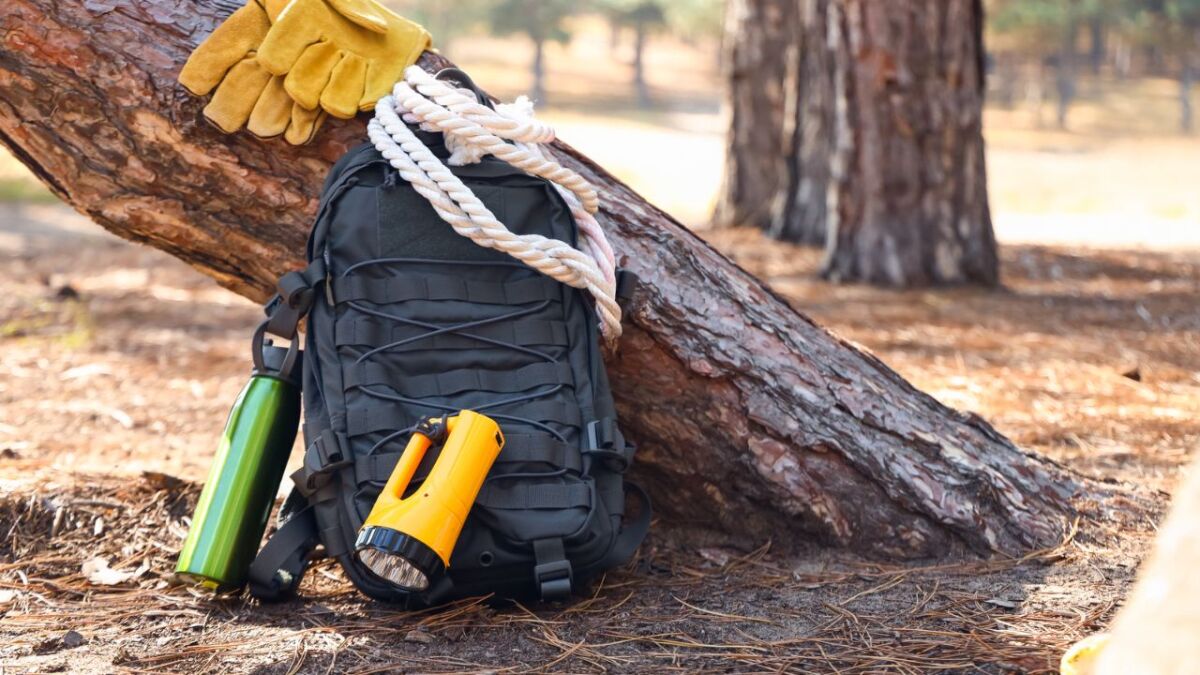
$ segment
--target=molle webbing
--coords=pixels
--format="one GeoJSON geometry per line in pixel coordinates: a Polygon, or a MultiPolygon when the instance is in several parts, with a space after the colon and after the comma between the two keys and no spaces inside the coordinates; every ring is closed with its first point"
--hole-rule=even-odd
{"type": "Polygon", "coordinates": [[[508,393],[525,391],[538,387],[562,385],[569,386],[574,380],[569,364],[564,362],[534,364],[511,370],[492,370],[464,369],[417,376],[407,376],[393,363],[382,363],[367,361],[351,365],[344,374],[344,387],[348,389],[353,387],[387,385],[402,396],[417,398],[436,396],[446,396],[469,391],[508,393]]]}
{"type": "Polygon", "coordinates": [[[332,280],[332,294],[336,302],[366,301],[378,304],[394,303],[413,300],[464,301],[474,303],[504,305],[518,305],[561,298],[562,292],[560,285],[543,277],[538,277],[500,283],[481,281],[469,281],[461,278],[428,275],[398,278],[376,279],[360,276],[351,276],[332,280]]]}
{"type": "Polygon", "coordinates": [[[385,321],[372,317],[356,317],[349,313],[337,321],[335,329],[336,346],[377,346],[402,341],[409,341],[390,349],[397,351],[469,349],[487,348],[489,343],[504,342],[526,346],[564,346],[568,344],[567,328],[565,322],[549,320],[528,320],[484,325],[430,336],[423,328],[385,321]]]}

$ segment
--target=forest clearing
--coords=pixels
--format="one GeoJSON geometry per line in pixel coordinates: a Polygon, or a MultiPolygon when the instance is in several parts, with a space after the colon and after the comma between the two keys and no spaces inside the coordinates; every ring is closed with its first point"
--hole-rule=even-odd
{"type": "MultiPolygon", "coordinates": [[[[785,529],[750,545],[680,517],[660,437],[630,471],[664,505],[634,560],[568,603],[500,602],[471,597],[440,608],[407,611],[363,598],[332,559],[317,561],[295,599],[274,605],[179,584],[172,576],[226,415],[248,373],[247,340],[263,309],[245,296],[261,272],[218,285],[209,257],[184,260],[116,237],[61,203],[9,155],[0,156],[0,672],[632,672],[1055,673],[1069,645],[1108,626],[1129,591],[1200,438],[1200,195],[1192,185],[1200,139],[1166,132],[1175,111],[1174,85],[1164,78],[1082,77],[1069,131],[1051,128],[1051,104],[988,105],[983,112],[988,191],[999,254],[1000,285],[902,288],[823,280],[823,250],[772,239],[759,228],[710,223],[722,186],[726,126],[713,44],[660,35],[647,51],[646,78],[655,105],[645,110],[626,82],[629,53],[613,50],[604,22],[590,15],[573,21],[571,41],[546,46],[544,118],[571,147],[679,221],[790,306],[947,407],[988,423],[1052,475],[1068,474],[1082,486],[1058,538],[1019,552],[984,555],[960,534],[949,556],[882,556],[857,539],[838,546],[785,529]]],[[[519,37],[458,35],[446,52],[492,94],[506,101],[532,88],[523,67],[533,52],[519,37]]],[[[610,360],[623,424],[628,425],[637,358],[623,364],[610,360]]],[[[638,314],[632,352],[669,332],[638,314]]],[[[618,250],[642,235],[619,214],[618,250]]],[[[739,375],[733,368],[707,381],[715,392],[739,375]]],[[[297,441],[287,471],[302,468],[304,442],[297,441]]],[[[683,503],[701,493],[680,483],[683,503]]],[[[716,506],[695,504],[698,521],[716,506]]]]}

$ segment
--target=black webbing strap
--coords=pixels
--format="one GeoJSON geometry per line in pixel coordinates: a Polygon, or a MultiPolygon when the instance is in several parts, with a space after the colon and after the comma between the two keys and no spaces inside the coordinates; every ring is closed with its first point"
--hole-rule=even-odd
{"type": "Polygon", "coordinates": [[[543,601],[563,600],[568,598],[572,592],[573,575],[570,563],[566,557],[564,544],[561,538],[550,538],[533,541],[533,547],[536,564],[534,570],[534,580],[543,601]]]}
{"type": "Polygon", "coordinates": [[[344,374],[343,386],[347,390],[359,386],[387,385],[401,395],[414,398],[426,398],[436,396],[447,396],[466,391],[480,391],[502,393],[511,393],[525,391],[536,387],[556,385],[572,385],[574,380],[570,364],[566,362],[537,363],[512,370],[494,371],[471,369],[454,370],[424,375],[406,375],[395,362],[364,361],[347,368],[344,374]]]}
{"type": "MultiPolygon", "coordinates": [[[[407,414],[400,409],[399,405],[385,401],[373,402],[369,405],[351,408],[347,413],[346,420],[347,432],[349,436],[354,437],[376,432],[393,431],[412,425],[416,420],[408,419],[407,414]]],[[[581,423],[581,413],[578,405],[557,401],[544,401],[526,405],[518,409],[521,417],[543,423],[551,423],[578,427],[581,423]]],[[[503,428],[507,422],[503,405],[493,408],[482,408],[477,411],[497,420],[503,428]]],[[[429,415],[445,412],[431,407],[429,415]]]]}
{"type": "Polygon", "coordinates": [[[514,305],[557,299],[561,296],[561,290],[553,280],[541,276],[503,283],[472,281],[458,277],[427,275],[419,276],[376,279],[363,276],[338,277],[332,281],[333,295],[338,303],[364,300],[379,304],[392,303],[410,300],[457,300],[483,304],[514,305]]]}
{"type": "Polygon", "coordinates": [[[348,450],[347,444],[332,430],[326,429],[318,435],[305,450],[303,458],[303,466],[292,475],[292,479],[297,489],[312,504],[320,503],[334,495],[332,473],[353,464],[353,457],[348,450]]]}
{"type": "Polygon", "coordinates": [[[292,516],[271,536],[252,562],[248,574],[249,590],[252,596],[264,601],[274,601],[284,599],[294,594],[302,579],[312,552],[319,543],[313,506],[307,506],[292,516]]]}
{"type": "MultiPolygon", "coordinates": [[[[556,469],[564,469],[578,473],[581,469],[581,461],[579,453],[571,446],[545,434],[508,434],[505,438],[505,444],[499,456],[495,461],[495,465],[534,463],[544,463],[556,469]]],[[[403,453],[397,452],[360,456],[355,461],[355,476],[358,483],[387,481],[403,453]]],[[[419,469],[410,482],[417,483],[424,478],[419,469]]]]}
{"type": "Polygon", "coordinates": [[[610,568],[623,566],[631,560],[648,532],[653,514],[651,501],[647,493],[639,486],[633,483],[626,482],[627,493],[635,496],[637,500],[641,502],[638,516],[633,520],[625,523],[617,537],[614,545],[605,556],[602,566],[610,568]]]}
{"type": "Polygon", "coordinates": [[[481,507],[498,510],[530,510],[551,509],[555,510],[580,507],[591,508],[593,500],[593,489],[587,484],[557,484],[515,483],[504,485],[504,476],[499,476],[485,483],[478,495],[475,504],[481,507]]]}
{"type": "Polygon", "coordinates": [[[564,346],[568,344],[567,326],[563,321],[531,320],[483,325],[450,333],[427,335],[428,329],[400,324],[392,324],[373,317],[356,317],[348,314],[338,319],[335,328],[335,342],[337,346],[357,345],[375,347],[411,338],[411,342],[388,349],[397,352],[424,350],[479,349],[497,345],[490,345],[483,340],[490,340],[524,346],[564,346]]]}
{"type": "Polygon", "coordinates": [[[266,330],[270,333],[286,339],[295,337],[299,323],[311,308],[316,286],[324,281],[326,274],[326,268],[322,259],[315,259],[303,270],[289,272],[280,277],[277,283],[277,293],[263,308],[268,317],[266,330]]]}
{"type": "Polygon", "coordinates": [[[505,444],[495,464],[543,463],[558,469],[564,469],[578,473],[581,469],[581,459],[576,448],[547,434],[525,434],[513,433],[505,435],[505,444]]]}

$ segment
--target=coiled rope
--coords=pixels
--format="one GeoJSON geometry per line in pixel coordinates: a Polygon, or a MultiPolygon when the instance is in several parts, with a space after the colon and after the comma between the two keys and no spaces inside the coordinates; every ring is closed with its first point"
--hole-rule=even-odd
{"type": "Polygon", "coordinates": [[[582,176],[550,159],[540,145],[554,139],[553,129],[532,117],[532,104],[523,96],[514,104],[500,105],[494,110],[480,103],[473,93],[452,86],[411,65],[391,94],[377,102],[375,115],[367,127],[370,140],[386,160],[393,166],[456,232],[482,246],[501,251],[561,283],[586,290],[594,297],[603,337],[612,342],[621,335],[621,310],[615,298],[615,256],[594,215],[599,205],[598,193],[582,176]],[[442,133],[451,152],[448,163],[458,166],[478,162],[486,155],[492,155],[531,174],[550,180],[566,201],[582,235],[579,250],[565,242],[535,234],[519,235],[509,231],[457,176],[416,137],[407,124],[417,124],[422,130],[442,133]]]}

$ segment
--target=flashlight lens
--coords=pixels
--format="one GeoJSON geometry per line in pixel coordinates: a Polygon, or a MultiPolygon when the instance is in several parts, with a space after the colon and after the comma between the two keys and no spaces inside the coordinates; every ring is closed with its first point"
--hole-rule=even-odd
{"type": "Polygon", "coordinates": [[[391,583],[403,588],[419,591],[425,590],[429,585],[429,577],[418,569],[402,556],[384,551],[377,548],[370,547],[358,549],[358,555],[361,561],[375,574],[391,583]]]}

